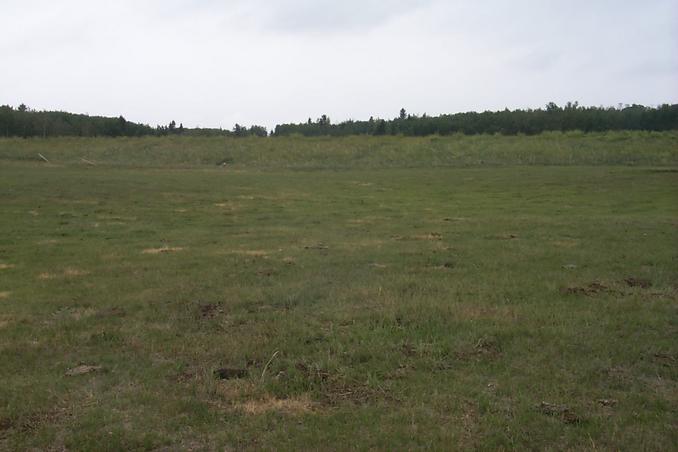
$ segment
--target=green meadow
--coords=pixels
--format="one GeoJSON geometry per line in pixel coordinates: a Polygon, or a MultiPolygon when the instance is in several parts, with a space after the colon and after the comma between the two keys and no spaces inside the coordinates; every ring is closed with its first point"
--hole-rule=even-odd
{"type": "Polygon", "coordinates": [[[609,132],[505,136],[290,138],[102,138],[0,139],[0,450],[401,450],[405,449],[524,450],[672,450],[678,443],[678,133],[609,132]]]}

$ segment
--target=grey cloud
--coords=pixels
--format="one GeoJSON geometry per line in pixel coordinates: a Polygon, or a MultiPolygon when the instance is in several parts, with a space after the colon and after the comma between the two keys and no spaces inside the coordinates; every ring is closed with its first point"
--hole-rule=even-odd
{"type": "Polygon", "coordinates": [[[52,108],[111,115],[123,114],[130,119],[155,124],[175,119],[189,125],[232,127],[235,122],[267,125],[329,114],[333,120],[395,115],[402,106],[413,112],[432,114],[457,111],[541,106],[550,101],[578,100],[583,104],[598,104],[678,102],[678,4],[673,0],[646,0],[640,3],[605,0],[425,0],[421,1],[197,0],[119,0],[115,2],[100,0],[4,0],[0,23],[0,51],[4,64],[0,76],[0,104],[24,102],[36,108],[52,108]]]}
{"type": "Polygon", "coordinates": [[[290,33],[329,33],[363,31],[376,28],[396,17],[424,8],[436,2],[435,0],[408,1],[404,0],[346,0],[342,1],[320,0],[285,0],[273,3],[260,0],[250,1],[250,12],[264,17],[263,26],[266,30],[290,33]]]}

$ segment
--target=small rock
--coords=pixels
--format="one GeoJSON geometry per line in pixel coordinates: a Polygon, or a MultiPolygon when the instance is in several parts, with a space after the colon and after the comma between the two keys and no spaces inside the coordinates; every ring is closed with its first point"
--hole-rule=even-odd
{"type": "Polygon", "coordinates": [[[572,270],[576,269],[578,266],[574,264],[567,264],[562,266],[563,269],[572,270]]]}

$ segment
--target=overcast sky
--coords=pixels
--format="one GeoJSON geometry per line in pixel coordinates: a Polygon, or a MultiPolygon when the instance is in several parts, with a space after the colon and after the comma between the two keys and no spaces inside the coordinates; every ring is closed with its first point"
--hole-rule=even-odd
{"type": "Polygon", "coordinates": [[[188,126],[232,128],[235,123],[271,126],[283,122],[298,122],[327,113],[333,121],[396,116],[402,106],[409,112],[435,114],[474,110],[539,107],[550,101],[561,103],[574,99],[585,105],[678,103],[678,1],[672,0],[274,0],[0,0],[0,104],[17,105],[22,102],[36,109],[53,109],[110,116],[124,115],[129,120],[157,125],[174,120],[188,126]]]}

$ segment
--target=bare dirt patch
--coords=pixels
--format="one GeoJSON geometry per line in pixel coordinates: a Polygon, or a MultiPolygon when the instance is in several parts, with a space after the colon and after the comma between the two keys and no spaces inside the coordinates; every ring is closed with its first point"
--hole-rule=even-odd
{"type": "Polygon", "coordinates": [[[6,299],[10,297],[11,292],[7,291],[3,291],[1,292],[0,293],[0,299],[6,299]]]}
{"type": "Polygon", "coordinates": [[[123,308],[119,307],[112,307],[110,308],[102,309],[96,312],[94,315],[99,318],[114,317],[124,317],[128,314],[123,308]]]}
{"type": "Polygon", "coordinates": [[[654,361],[665,367],[674,367],[678,365],[678,355],[673,355],[669,353],[663,353],[659,352],[653,354],[652,357],[653,361],[654,361]]]}
{"type": "Polygon", "coordinates": [[[647,289],[651,287],[652,285],[651,281],[647,279],[637,278],[633,277],[629,277],[623,280],[630,287],[638,287],[643,289],[647,289]]]}
{"type": "Polygon", "coordinates": [[[582,419],[569,407],[565,405],[561,405],[553,404],[546,402],[542,402],[536,407],[540,412],[545,415],[559,418],[563,422],[567,424],[578,424],[582,422],[582,419]]]}
{"type": "Polygon", "coordinates": [[[15,267],[16,266],[12,264],[8,264],[0,263],[0,270],[11,269],[15,267]]]}
{"type": "Polygon", "coordinates": [[[238,379],[247,377],[248,373],[248,369],[232,368],[221,368],[215,370],[214,373],[215,378],[222,380],[238,379]]]}
{"type": "Polygon", "coordinates": [[[236,250],[232,251],[233,254],[237,254],[254,257],[266,257],[270,254],[269,251],[263,250],[236,250]]]}
{"type": "Polygon", "coordinates": [[[198,308],[200,316],[204,319],[210,319],[224,312],[222,307],[220,305],[211,303],[201,304],[198,308]]]}
{"type": "Polygon", "coordinates": [[[577,295],[594,296],[599,294],[608,293],[613,293],[617,294],[619,292],[600,282],[595,281],[583,286],[572,286],[561,288],[560,291],[562,294],[571,295],[577,295]]]}
{"type": "Polygon", "coordinates": [[[478,448],[479,442],[478,430],[480,415],[479,416],[477,405],[470,401],[465,401],[463,408],[463,412],[459,421],[463,427],[463,434],[462,434],[464,449],[468,448],[469,450],[478,448]]]}
{"type": "Polygon", "coordinates": [[[156,248],[152,248],[146,249],[142,251],[142,254],[149,254],[153,255],[171,253],[182,251],[185,248],[179,247],[170,247],[164,246],[166,247],[156,248]]]}
{"type": "Polygon", "coordinates": [[[76,376],[83,375],[95,372],[102,370],[102,366],[83,365],[79,365],[66,371],[65,374],[67,376],[76,376]]]}

